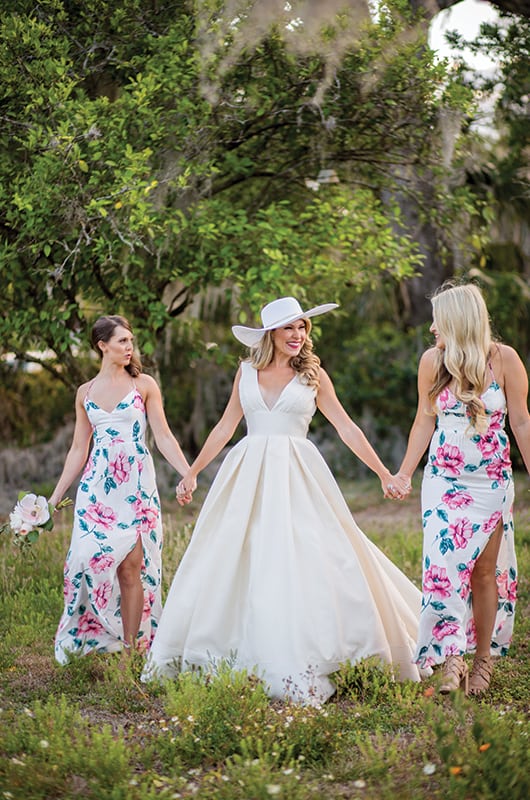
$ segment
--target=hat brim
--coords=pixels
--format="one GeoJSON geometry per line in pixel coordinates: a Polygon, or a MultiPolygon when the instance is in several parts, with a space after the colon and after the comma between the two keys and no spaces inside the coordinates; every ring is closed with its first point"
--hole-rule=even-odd
{"type": "Polygon", "coordinates": [[[337,303],[329,303],[317,306],[301,313],[295,314],[287,318],[282,320],[277,324],[261,328],[254,328],[238,325],[232,326],[232,332],[236,339],[247,346],[252,347],[258,344],[265,332],[283,327],[299,319],[308,318],[322,314],[339,307],[337,303]]]}

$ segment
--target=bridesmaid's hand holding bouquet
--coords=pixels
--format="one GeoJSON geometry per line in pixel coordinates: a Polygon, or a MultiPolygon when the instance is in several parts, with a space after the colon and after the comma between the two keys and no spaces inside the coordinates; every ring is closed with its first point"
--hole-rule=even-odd
{"type": "Polygon", "coordinates": [[[68,498],[64,498],[56,507],[49,503],[45,497],[29,492],[19,492],[18,501],[10,515],[9,521],[0,527],[0,533],[6,533],[12,536],[14,544],[24,550],[29,549],[39,538],[41,531],[51,531],[54,525],[53,514],[56,510],[69,506],[73,502],[68,498]]]}

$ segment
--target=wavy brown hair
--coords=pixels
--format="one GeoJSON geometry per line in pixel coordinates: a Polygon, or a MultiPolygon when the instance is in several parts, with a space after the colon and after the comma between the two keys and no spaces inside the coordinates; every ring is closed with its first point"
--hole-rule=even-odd
{"type": "Polygon", "coordinates": [[[488,364],[492,347],[492,340],[489,316],[485,301],[479,288],[473,284],[456,285],[448,283],[442,285],[431,298],[434,324],[444,344],[444,349],[437,349],[437,372],[434,384],[429,393],[429,397],[434,409],[436,399],[442,390],[452,383],[454,396],[465,404],[472,425],[479,432],[485,432],[489,424],[481,396],[489,385],[488,364]]]}
{"type": "MultiPolygon", "coordinates": [[[[300,376],[302,382],[318,391],[320,375],[319,371],[320,360],[313,350],[313,343],[310,337],[311,321],[307,318],[302,318],[306,328],[306,337],[298,355],[294,356],[289,360],[289,364],[300,376]]],[[[274,354],[273,331],[266,331],[258,344],[250,348],[250,354],[248,360],[256,370],[263,369],[271,363],[274,354]]]]}
{"type": "MultiPolygon", "coordinates": [[[[119,315],[103,316],[97,319],[92,328],[90,340],[93,348],[101,359],[102,352],[97,342],[108,342],[114,334],[116,328],[120,326],[126,329],[132,334],[133,330],[127,319],[119,315]]],[[[130,363],[124,368],[130,373],[133,378],[138,376],[142,370],[142,366],[139,356],[133,351],[130,363]]]]}

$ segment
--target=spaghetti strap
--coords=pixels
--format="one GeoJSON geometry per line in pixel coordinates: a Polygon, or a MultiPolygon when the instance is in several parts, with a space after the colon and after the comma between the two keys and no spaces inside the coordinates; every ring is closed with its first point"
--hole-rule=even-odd
{"type": "Polygon", "coordinates": [[[88,400],[90,391],[95,380],[95,378],[93,378],[89,383],[84,399],[86,401],[88,400]]]}
{"type": "Polygon", "coordinates": [[[496,376],[495,376],[491,362],[491,360],[488,360],[488,366],[491,374],[492,380],[492,381],[496,383],[496,376]]]}

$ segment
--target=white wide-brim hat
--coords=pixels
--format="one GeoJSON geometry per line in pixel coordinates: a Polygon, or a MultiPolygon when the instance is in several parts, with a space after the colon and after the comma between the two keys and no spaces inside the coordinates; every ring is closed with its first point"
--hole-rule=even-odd
{"type": "Polygon", "coordinates": [[[297,300],[292,297],[284,297],[273,301],[264,306],[261,312],[262,328],[255,328],[238,325],[232,326],[232,332],[237,339],[244,344],[251,347],[258,343],[266,331],[272,330],[283,327],[301,318],[308,318],[325,313],[338,307],[336,303],[323,304],[304,311],[297,300]]]}

